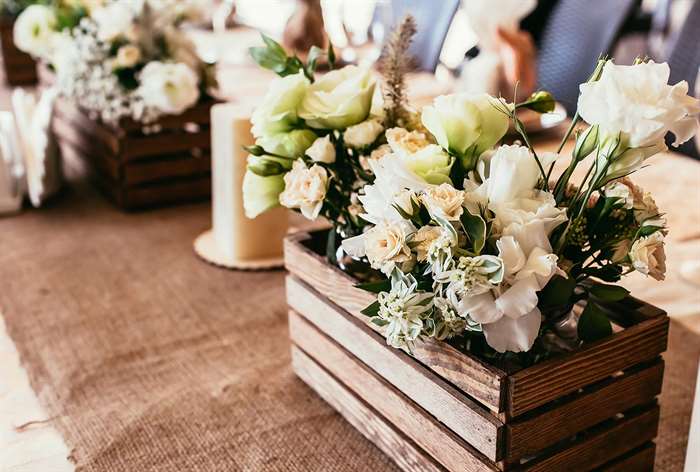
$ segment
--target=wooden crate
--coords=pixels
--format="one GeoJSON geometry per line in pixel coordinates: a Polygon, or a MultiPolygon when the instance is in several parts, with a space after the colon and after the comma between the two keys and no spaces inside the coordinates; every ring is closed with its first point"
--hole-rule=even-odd
{"type": "Polygon", "coordinates": [[[119,207],[128,210],[178,203],[192,202],[208,198],[211,193],[210,124],[210,109],[215,101],[211,100],[199,104],[180,115],[163,117],[156,124],[161,128],[157,133],[145,134],[140,124],[129,120],[123,120],[117,128],[89,118],[86,113],[67,100],[63,99],[56,102],[52,128],[58,139],[62,154],[66,161],[87,169],[103,192],[119,207]]]}
{"type": "Polygon", "coordinates": [[[2,52],[2,58],[5,77],[8,84],[14,86],[25,86],[37,84],[37,78],[36,63],[31,56],[19,50],[14,44],[13,35],[14,18],[0,16],[0,48],[2,52]]]}
{"type": "Polygon", "coordinates": [[[355,288],[353,278],[326,263],[322,254],[325,232],[292,234],[285,242],[285,256],[293,368],[299,376],[404,470],[493,471],[652,471],[659,414],[656,398],[661,390],[664,365],[660,356],[667,346],[668,318],[664,312],[632,298],[611,308],[611,313],[620,329],[606,339],[521,370],[496,367],[434,339],[418,343],[412,355],[390,347],[360,311],[374,300],[374,295],[355,288]]]}

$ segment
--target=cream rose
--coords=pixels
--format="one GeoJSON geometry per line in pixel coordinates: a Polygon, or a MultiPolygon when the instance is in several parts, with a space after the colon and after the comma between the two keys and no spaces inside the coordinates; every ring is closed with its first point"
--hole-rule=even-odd
{"type": "Polygon", "coordinates": [[[413,259],[411,251],[407,241],[408,236],[416,231],[411,223],[404,220],[397,221],[381,221],[362,235],[344,240],[342,244],[343,249],[349,254],[356,257],[367,257],[372,267],[382,271],[389,276],[397,264],[409,263],[413,259]]]}
{"type": "Polygon", "coordinates": [[[659,230],[651,235],[639,238],[633,243],[629,253],[630,259],[635,270],[645,275],[650,276],[657,280],[664,280],[666,270],[664,244],[664,235],[659,230]]]}
{"type": "Polygon", "coordinates": [[[463,213],[463,205],[465,196],[465,192],[456,189],[450,184],[445,183],[438,186],[428,187],[421,196],[421,200],[431,214],[440,215],[445,217],[450,221],[454,221],[459,220],[463,213]]]}
{"type": "Polygon", "coordinates": [[[140,61],[141,57],[141,53],[140,49],[136,46],[132,45],[126,45],[118,48],[117,55],[115,61],[115,66],[119,68],[129,68],[133,67],[140,61]]]}
{"type": "Polygon", "coordinates": [[[667,63],[656,64],[652,61],[629,66],[615,65],[611,60],[605,64],[599,80],[580,85],[581,92],[578,103],[578,112],[583,119],[590,124],[597,124],[604,135],[613,136],[623,133],[628,140],[629,147],[636,148],[654,146],[661,142],[669,131],[675,135],[675,147],[688,140],[698,131],[697,116],[700,111],[700,101],[688,95],[688,83],[683,81],[673,85],[668,85],[670,70],[667,63]]]}
{"type": "Polygon", "coordinates": [[[432,244],[441,237],[443,233],[443,229],[437,226],[423,226],[414,234],[411,241],[411,245],[416,252],[418,261],[422,262],[427,260],[428,253],[432,244]]]}
{"type": "Polygon", "coordinates": [[[329,181],[327,171],[322,167],[318,165],[314,165],[308,169],[302,160],[296,160],[291,171],[284,176],[285,187],[279,198],[281,204],[288,208],[299,209],[303,215],[308,219],[313,220],[317,218],[322,208],[327,190],[329,181]]]}
{"type": "Polygon", "coordinates": [[[388,145],[393,152],[401,156],[410,155],[419,151],[430,145],[431,143],[423,133],[416,131],[409,131],[403,128],[390,128],[385,133],[388,145]]]}
{"type": "Polygon", "coordinates": [[[30,5],[19,15],[15,21],[13,32],[13,39],[17,48],[35,57],[45,58],[50,53],[52,38],[55,33],[57,21],[55,14],[51,8],[43,5],[30,5]]]}
{"type": "Polygon", "coordinates": [[[198,75],[189,67],[181,63],[167,63],[152,61],[145,66],[139,77],[141,84],[138,94],[143,98],[144,104],[167,114],[180,114],[195,104],[200,96],[198,75]]]}
{"type": "Polygon", "coordinates": [[[336,153],[335,148],[328,135],[326,136],[317,138],[310,147],[306,150],[306,154],[315,162],[320,162],[329,164],[335,162],[336,158],[336,153]]]}
{"type": "Polygon", "coordinates": [[[369,70],[360,68],[356,66],[347,66],[341,69],[329,72],[320,78],[310,86],[301,104],[298,115],[305,120],[309,127],[324,129],[343,129],[361,122],[366,119],[369,114],[375,86],[375,82],[369,70]]]}
{"type": "Polygon", "coordinates": [[[374,142],[384,129],[383,125],[378,120],[366,120],[358,124],[348,127],[343,134],[345,143],[350,146],[356,148],[360,148],[371,145],[374,142]]]}
{"type": "Polygon", "coordinates": [[[502,102],[486,94],[464,94],[458,94],[441,96],[436,98],[433,105],[424,108],[422,114],[422,122],[443,148],[455,154],[463,159],[468,169],[474,166],[479,155],[496,144],[505,134],[508,130],[509,120],[508,116],[497,109],[505,106],[502,102]]]}

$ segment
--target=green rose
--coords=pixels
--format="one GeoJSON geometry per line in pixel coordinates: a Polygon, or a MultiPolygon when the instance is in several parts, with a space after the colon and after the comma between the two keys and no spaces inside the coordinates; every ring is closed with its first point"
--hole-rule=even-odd
{"type": "Polygon", "coordinates": [[[251,119],[253,135],[257,138],[288,132],[301,123],[297,111],[309,86],[308,79],[301,72],[293,75],[275,79],[272,83],[262,102],[253,113],[251,119]]]}
{"type": "Polygon", "coordinates": [[[461,158],[465,169],[473,168],[479,155],[491,148],[504,136],[508,129],[509,123],[509,117],[498,109],[504,107],[503,103],[487,94],[473,94],[462,93],[437,97],[432,105],[424,108],[422,114],[422,122],[435,138],[442,148],[461,158]]]}
{"type": "Polygon", "coordinates": [[[243,195],[244,210],[247,217],[252,219],[265,212],[280,205],[279,196],[285,188],[284,178],[283,174],[264,176],[258,175],[249,169],[244,176],[242,189],[243,195]]]}
{"type": "Polygon", "coordinates": [[[343,129],[364,121],[369,115],[375,86],[375,82],[369,70],[360,68],[356,66],[347,66],[341,69],[329,72],[310,86],[301,104],[298,115],[305,120],[309,127],[321,129],[343,129]]]}
{"type": "Polygon", "coordinates": [[[437,145],[429,145],[412,154],[406,153],[399,154],[399,159],[405,164],[407,168],[430,184],[439,185],[443,183],[452,183],[449,176],[453,162],[453,158],[437,145]]]}
{"type": "Polygon", "coordinates": [[[283,156],[294,158],[302,156],[307,149],[313,144],[317,137],[315,133],[308,129],[299,129],[288,132],[278,133],[261,136],[256,140],[256,144],[264,148],[266,152],[283,156]]]}

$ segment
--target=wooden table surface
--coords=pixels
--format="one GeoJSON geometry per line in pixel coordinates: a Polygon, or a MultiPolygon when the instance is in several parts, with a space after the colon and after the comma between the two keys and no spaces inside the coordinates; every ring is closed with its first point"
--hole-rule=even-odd
{"type": "MultiPolygon", "coordinates": [[[[666,212],[671,229],[667,243],[668,273],[666,282],[660,283],[639,275],[628,277],[624,284],[637,296],[668,311],[670,316],[680,321],[695,332],[700,334],[700,290],[679,276],[683,261],[700,258],[700,163],[670,152],[651,158],[650,166],[634,175],[635,182],[653,194],[660,208],[666,212]]],[[[70,453],[59,434],[49,425],[43,423],[47,418],[29,385],[26,374],[21,366],[12,342],[6,333],[0,316],[0,470],[8,472],[31,471],[68,471],[74,468],[68,457],[70,453]]],[[[226,67],[221,71],[220,80],[226,96],[238,101],[253,104],[265,90],[271,74],[261,72],[251,64],[239,64],[234,67],[226,67]]],[[[425,76],[419,76],[413,81],[412,92],[416,100],[424,102],[430,96],[447,92],[448,88],[444,83],[436,83],[425,76]]],[[[551,136],[537,141],[539,149],[553,149],[557,143],[551,136]]],[[[0,109],[8,109],[8,89],[3,87],[0,93],[0,109]]],[[[28,209],[24,211],[51,211],[28,209]]],[[[35,257],[42,257],[39,250],[35,257]]],[[[205,206],[201,211],[210,211],[205,206]]],[[[247,44],[243,40],[238,46],[247,44]]],[[[186,246],[190,241],[182,241],[186,246]]]]}

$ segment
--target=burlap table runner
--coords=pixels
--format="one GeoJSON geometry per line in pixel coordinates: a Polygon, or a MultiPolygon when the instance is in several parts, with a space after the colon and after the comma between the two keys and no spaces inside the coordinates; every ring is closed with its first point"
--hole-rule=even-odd
{"type": "MultiPolygon", "coordinates": [[[[133,214],[119,214],[83,184],[51,207],[0,221],[0,308],[28,372],[33,386],[72,450],[71,458],[83,471],[217,471],[221,470],[348,471],[395,470],[393,465],[291,372],[282,272],[231,272],[211,267],[197,259],[190,248],[193,237],[209,225],[209,206],[204,204],[133,214]]],[[[698,337],[674,322],[671,332],[671,349],[668,354],[658,452],[658,471],[679,471],[682,467],[700,344],[698,337]]]]}

